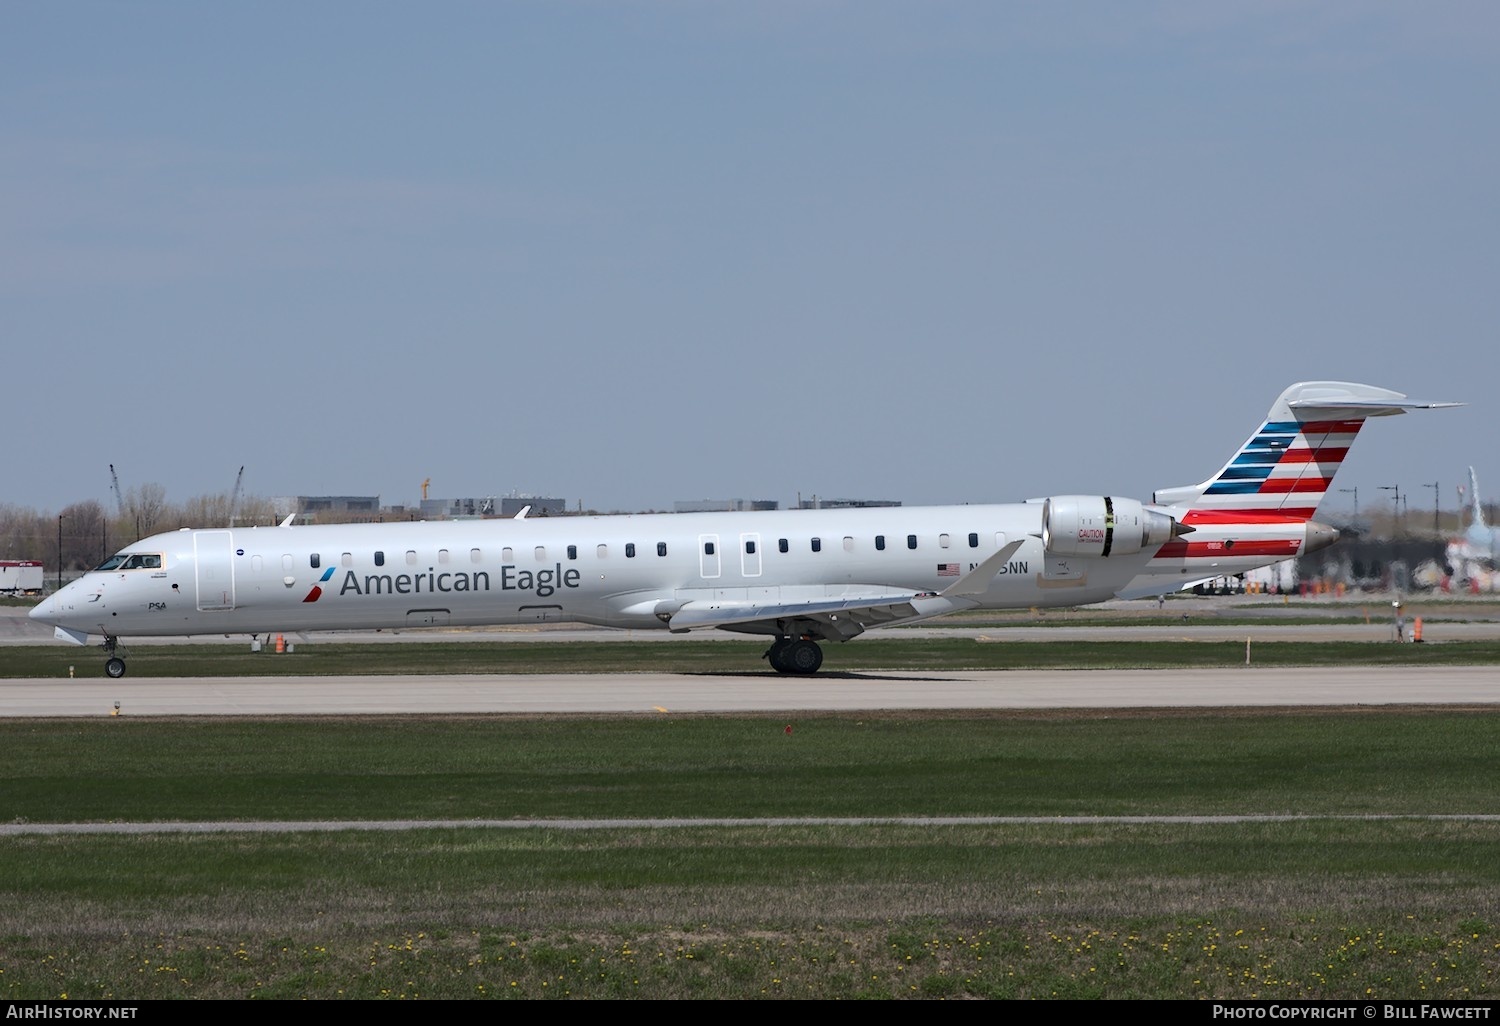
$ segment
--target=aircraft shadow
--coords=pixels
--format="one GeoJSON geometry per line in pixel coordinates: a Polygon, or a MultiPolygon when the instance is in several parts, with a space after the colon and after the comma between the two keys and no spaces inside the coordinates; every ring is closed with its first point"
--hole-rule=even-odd
{"type": "Polygon", "coordinates": [[[843,671],[823,672],[807,677],[783,674],[772,671],[724,671],[683,671],[680,675],[689,676],[777,679],[791,681],[819,680],[890,681],[917,682],[949,682],[952,678],[935,678],[902,674],[878,674],[843,671]]]}

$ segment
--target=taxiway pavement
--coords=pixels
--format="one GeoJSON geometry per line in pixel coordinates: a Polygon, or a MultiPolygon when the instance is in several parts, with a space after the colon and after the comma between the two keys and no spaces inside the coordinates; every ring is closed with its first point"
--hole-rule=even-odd
{"type": "Polygon", "coordinates": [[[1500,705],[1500,672],[1492,667],[1435,667],[1263,668],[1253,666],[1228,669],[909,672],[899,670],[820,674],[806,679],[761,673],[585,675],[400,675],[319,677],[149,678],[53,680],[0,679],[0,717],[312,716],[474,714],[596,714],[805,713],[835,711],[1092,708],[1190,708],[1412,705],[1500,705]]]}

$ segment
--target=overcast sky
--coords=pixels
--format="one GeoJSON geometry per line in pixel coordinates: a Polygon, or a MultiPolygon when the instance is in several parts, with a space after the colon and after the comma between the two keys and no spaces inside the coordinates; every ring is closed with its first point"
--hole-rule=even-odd
{"type": "Polygon", "coordinates": [[[8,434],[0,500],[49,511],[86,498],[110,504],[109,463],[127,487],[159,482],[172,502],[230,490],[242,464],[247,495],[377,494],[389,505],[433,498],[538,493],[601,509],[663,508],[690,498],[890,497],[911,503],[1004,501],[1061,492],[1148,496],[1213,474],[1294,380],[1349,379],[1470,406],[1372,422],[1336,481],[1370,507],[1399,485],[1412,510],[1432,510],[1435,482],[1448,509],[1471,463],[1487,496],[1500,499],[1496,404],[1500,315],[1500,6],[1485,2],[849,2],[101,3],[6,3],[0,42],[0,312],[8,434]]]}

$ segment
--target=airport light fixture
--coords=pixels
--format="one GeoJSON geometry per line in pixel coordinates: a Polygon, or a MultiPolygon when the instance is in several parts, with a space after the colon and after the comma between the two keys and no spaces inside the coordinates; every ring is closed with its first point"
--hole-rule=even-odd
{"type": "Polygon", "coordinates": [[[1338,490],[1342,493],[1353,493],[1354,514],[1353,518],[1356,523],[1358,520],[1358,486],[1350,488],[1342,488],[1338,490]]]}
{"type": "Polygon", "coordinates": [[[1393,532],[1399,536],[1401,528],[1401,496],[1399,488],[1399,484],[1388,486],[1378,486],[1380,490],[1389,490],[1393,492],[1393,513],[1394,523],[1393,532]]]}
{"type": "Polygon", "coordinates": [[[1435,537],[1441,537],[1439,506],[1440,486],[1439,482],[1425,483],[1421,487],[1430,487],[1434,489],[1434,531],[1435,537]]]}
{"type": "Polygon", "coordinates": [[[58,534],[57,532],[58,549],[57,590],[61,591],[62,585],[63,551],[62,530],[62,523],[67,514],[60,513],[58,516],[58,534]]]}

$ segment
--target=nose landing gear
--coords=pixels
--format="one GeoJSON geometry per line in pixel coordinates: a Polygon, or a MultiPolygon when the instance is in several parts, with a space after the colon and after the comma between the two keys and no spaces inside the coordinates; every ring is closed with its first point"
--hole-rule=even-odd
{"type": "Polygon", "coordinates": [[[102,647],[110,655],[105,664],[105,672],[108,677],[116,679],[123,677],[126,671],[126,664],[123,657],[125,653],[123,648],[119,646],[116,636],[106,635],[102,647]]]}

